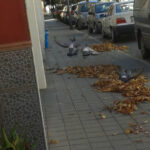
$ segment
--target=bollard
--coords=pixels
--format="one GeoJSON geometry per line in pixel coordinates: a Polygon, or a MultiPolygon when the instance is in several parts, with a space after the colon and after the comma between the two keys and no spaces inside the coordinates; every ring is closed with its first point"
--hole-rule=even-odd
{"type": "Polygon", "coordinates": [[[48,29],[46,29],[45,32],[45,48],[48,48],[49,44],[48,46],[48,29]]]}

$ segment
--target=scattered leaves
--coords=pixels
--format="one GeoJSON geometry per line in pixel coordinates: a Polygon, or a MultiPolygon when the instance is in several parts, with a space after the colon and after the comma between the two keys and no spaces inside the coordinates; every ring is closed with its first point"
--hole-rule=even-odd
{"type": "Polygon", "coordinates": [[[51,140],[50,139],[49,144],[58,144],[58,141],[56,140],[51,140]]]}
{"type": "Polygon", "coordinates": [[[91,78],[99,78],[104,79],[102,78],[107,79],[114,78],[118,78],[117,69],[117,67],[112,65],[96,65],[92,66],[70,66],[66,68],[62,69],[59,69],[57,72],[57,74],[62,74],[67,73],[77,75],[77,77],[82,78],[86,78],[84,77],[91,78]]]}
{"type": "Polygon", "coordinates": [[[119,46],[109,42],[105,42],[107,43],[97,44],[93,44],[89,46],[89,47],[98,52],[103,52],[115,50],[126,51],[127,50],[127,46],[119,46]]]}
{"type": "Polygon", "coordinates": [[[118,112],[125,114],[130,114],[134,111],[137,110],[137,104],[138,104],[145,101],[150,101],[150,89],[149,87],[145,87],[144,85],[146,82],[145,76],[141,75],[136,78],[132,79],[126,83],[118,79],[117,79],[99,80],[94,83],[93,86],[95,88],[101,92],[115,92],[120,93],[124,96],[129,97],[123,100],[117,100],[113,102],[113,104],[112,109],[118,112]]]}
{"type": "Polygon", "coordinates": [[[142,132],[143,134],[145,131],[143,127],[143,126],[136,123],[128,123],[129,128],[125,129],[124,133],[127,134],[138,134],[142,132]]]}
{"type": "MultiPolygon", "coordinates": [[[[59,69],[57,72],[57,74],[61,74],[66,73],[73,74],[80,78],[98,78],[99,80],[95,82],[92,86],[101,92],[115,92],[120,93],[127,98],[123,100],[115,100],[113,103],[112,108],[107,108],[110,112],[113,110],[125,114],[130,114],[137,110],[137,104],[142,103],[140,102],[150,101],[150,88],[145,86],[145,84],[147,81],[145,77],[146,76],[141,75],[137,76],[138,77],[132,79],[127,82],[122,82],[124,81],[119,80],[118,71],[118,67],[113,65],[95,65],[93,66],[71,66],[63,69],[59,69]]],[[[110,47],[112,46],[107,46],[110,47]]],[[[144,115],[144,110],[143,113],[144,115]]]]}

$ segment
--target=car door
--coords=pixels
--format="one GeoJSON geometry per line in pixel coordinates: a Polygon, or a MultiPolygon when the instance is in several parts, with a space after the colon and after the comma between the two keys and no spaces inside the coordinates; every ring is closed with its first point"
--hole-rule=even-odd
{"type": "Polygon", "coordinates": [[[95,18],[95,11],[94,7],[95,9],[94,5],[92,5],[92,9],[91,22],[92,28],[94,28],[95,18]]]}
{"type": "Polygon", "coordinates": [[[107,15],[105,19],[105,33],[109,35],[110,33],[111,35],[110,27],[112,26],[113,20],[113,11],[114,5],[111,5],[108,10],[107,13],[107,15]]]}
{"type": "Polygon", "coordinates": [[[146,47],[150,48],[150,43],[149,45],[150,37],[150,0],[145,0],[139,1],[141,0],[135,0],[135,4],[134,13],[135,22],[137,30],[140,30],[145,42],[144,42],[146,46],[146,47]]]}

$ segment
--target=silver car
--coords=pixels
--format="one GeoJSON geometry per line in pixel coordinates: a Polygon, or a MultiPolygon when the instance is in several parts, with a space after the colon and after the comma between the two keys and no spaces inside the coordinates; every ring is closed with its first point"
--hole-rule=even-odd
{"type": "Polygon", "coordinates": [[[87,19],[88,29],[89,33],[93,33],[91,32],[97,33],[101,33],[102,29],[102,18],[105,17],[105,14],[107,10],[112,3],[113,2],[107,2],[103,3],[99,2],[100,3],[97,3],[93,5],[90,6],[88,13],[88,21],[87,19]]]}
{"type": "Polygon", "coordinates": [[[73,16],[76,23],[76,25],[77,29],[81,29],[85,27],[87,27],[87,21],[88,13],[88,9],[90,6],[91,5],[97,2],[99,0],[89,0],[88,4],[86,1],[83,1],[78,3],[76,8],[74,12],[74,16],[73,16]]]}

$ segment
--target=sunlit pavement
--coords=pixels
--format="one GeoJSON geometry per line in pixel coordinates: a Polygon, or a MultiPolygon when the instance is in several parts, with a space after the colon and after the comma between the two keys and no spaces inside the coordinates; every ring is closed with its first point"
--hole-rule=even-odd
{"type": "MultiPolygon", "coordinates": [[[[68,49],[65,49],[57,45],[54,41],[54,35],[61,41],[68,41],[73,35],[79,39],[81,39],[81,44],[90,43],[98,43],[100,40],[90,35],[85,42],[83,38],[86,31],[69,30],[69,27],[58,21],[54,20],[48,20],[46,23],[46,27],[49,31],[49,48],[45,50],[46,58],[45,67],[47,68],[46,75],[48,88],[46,90],[42,90],[41,93],[46,125],[47,135],[50,150],[150,150],[150,138],[149,134],[140,133],[138,134],[125,134],[124,132],[127,127],[128,129],[128,123],[140,123],[148,133],[150,130],[150,103],[144,103],[139,105],[137,110],[131,115],[125,115],[114,112],[111,113],[104,109],[105,105],[112,104],[113,100],[122,98],[120,94],[110,93],[100,93],[91,87],[91,85],[96,79],[78,78],[76,76],[67,74],[59,75],[55,73],[56,68],[61,68],[69,66],[82,65],[109,64],[120,65],[125,68],[144,67],[144,74],[149,75],[150,73],[150,65],[138,57],[133,57],[134,55],[118,51],[114,52],[106,52],[96,56],[90,56],[84,59],[80,53],[78,56],[68,57],[67,55],[68,49]],[[99,111],[106,115],[106,119],[101,119],[99,116],[99,111]],[[144,115],[140,114],[143,109],[147,113],[144,115]],[[146,124],[143,124],[146,119],[146,124]]],[[[135,43],[130,43],[136,52],[137,47],[133,47],[135,43]]],[[[148,86],[150,83],[148,80],[148,86]]]]}

